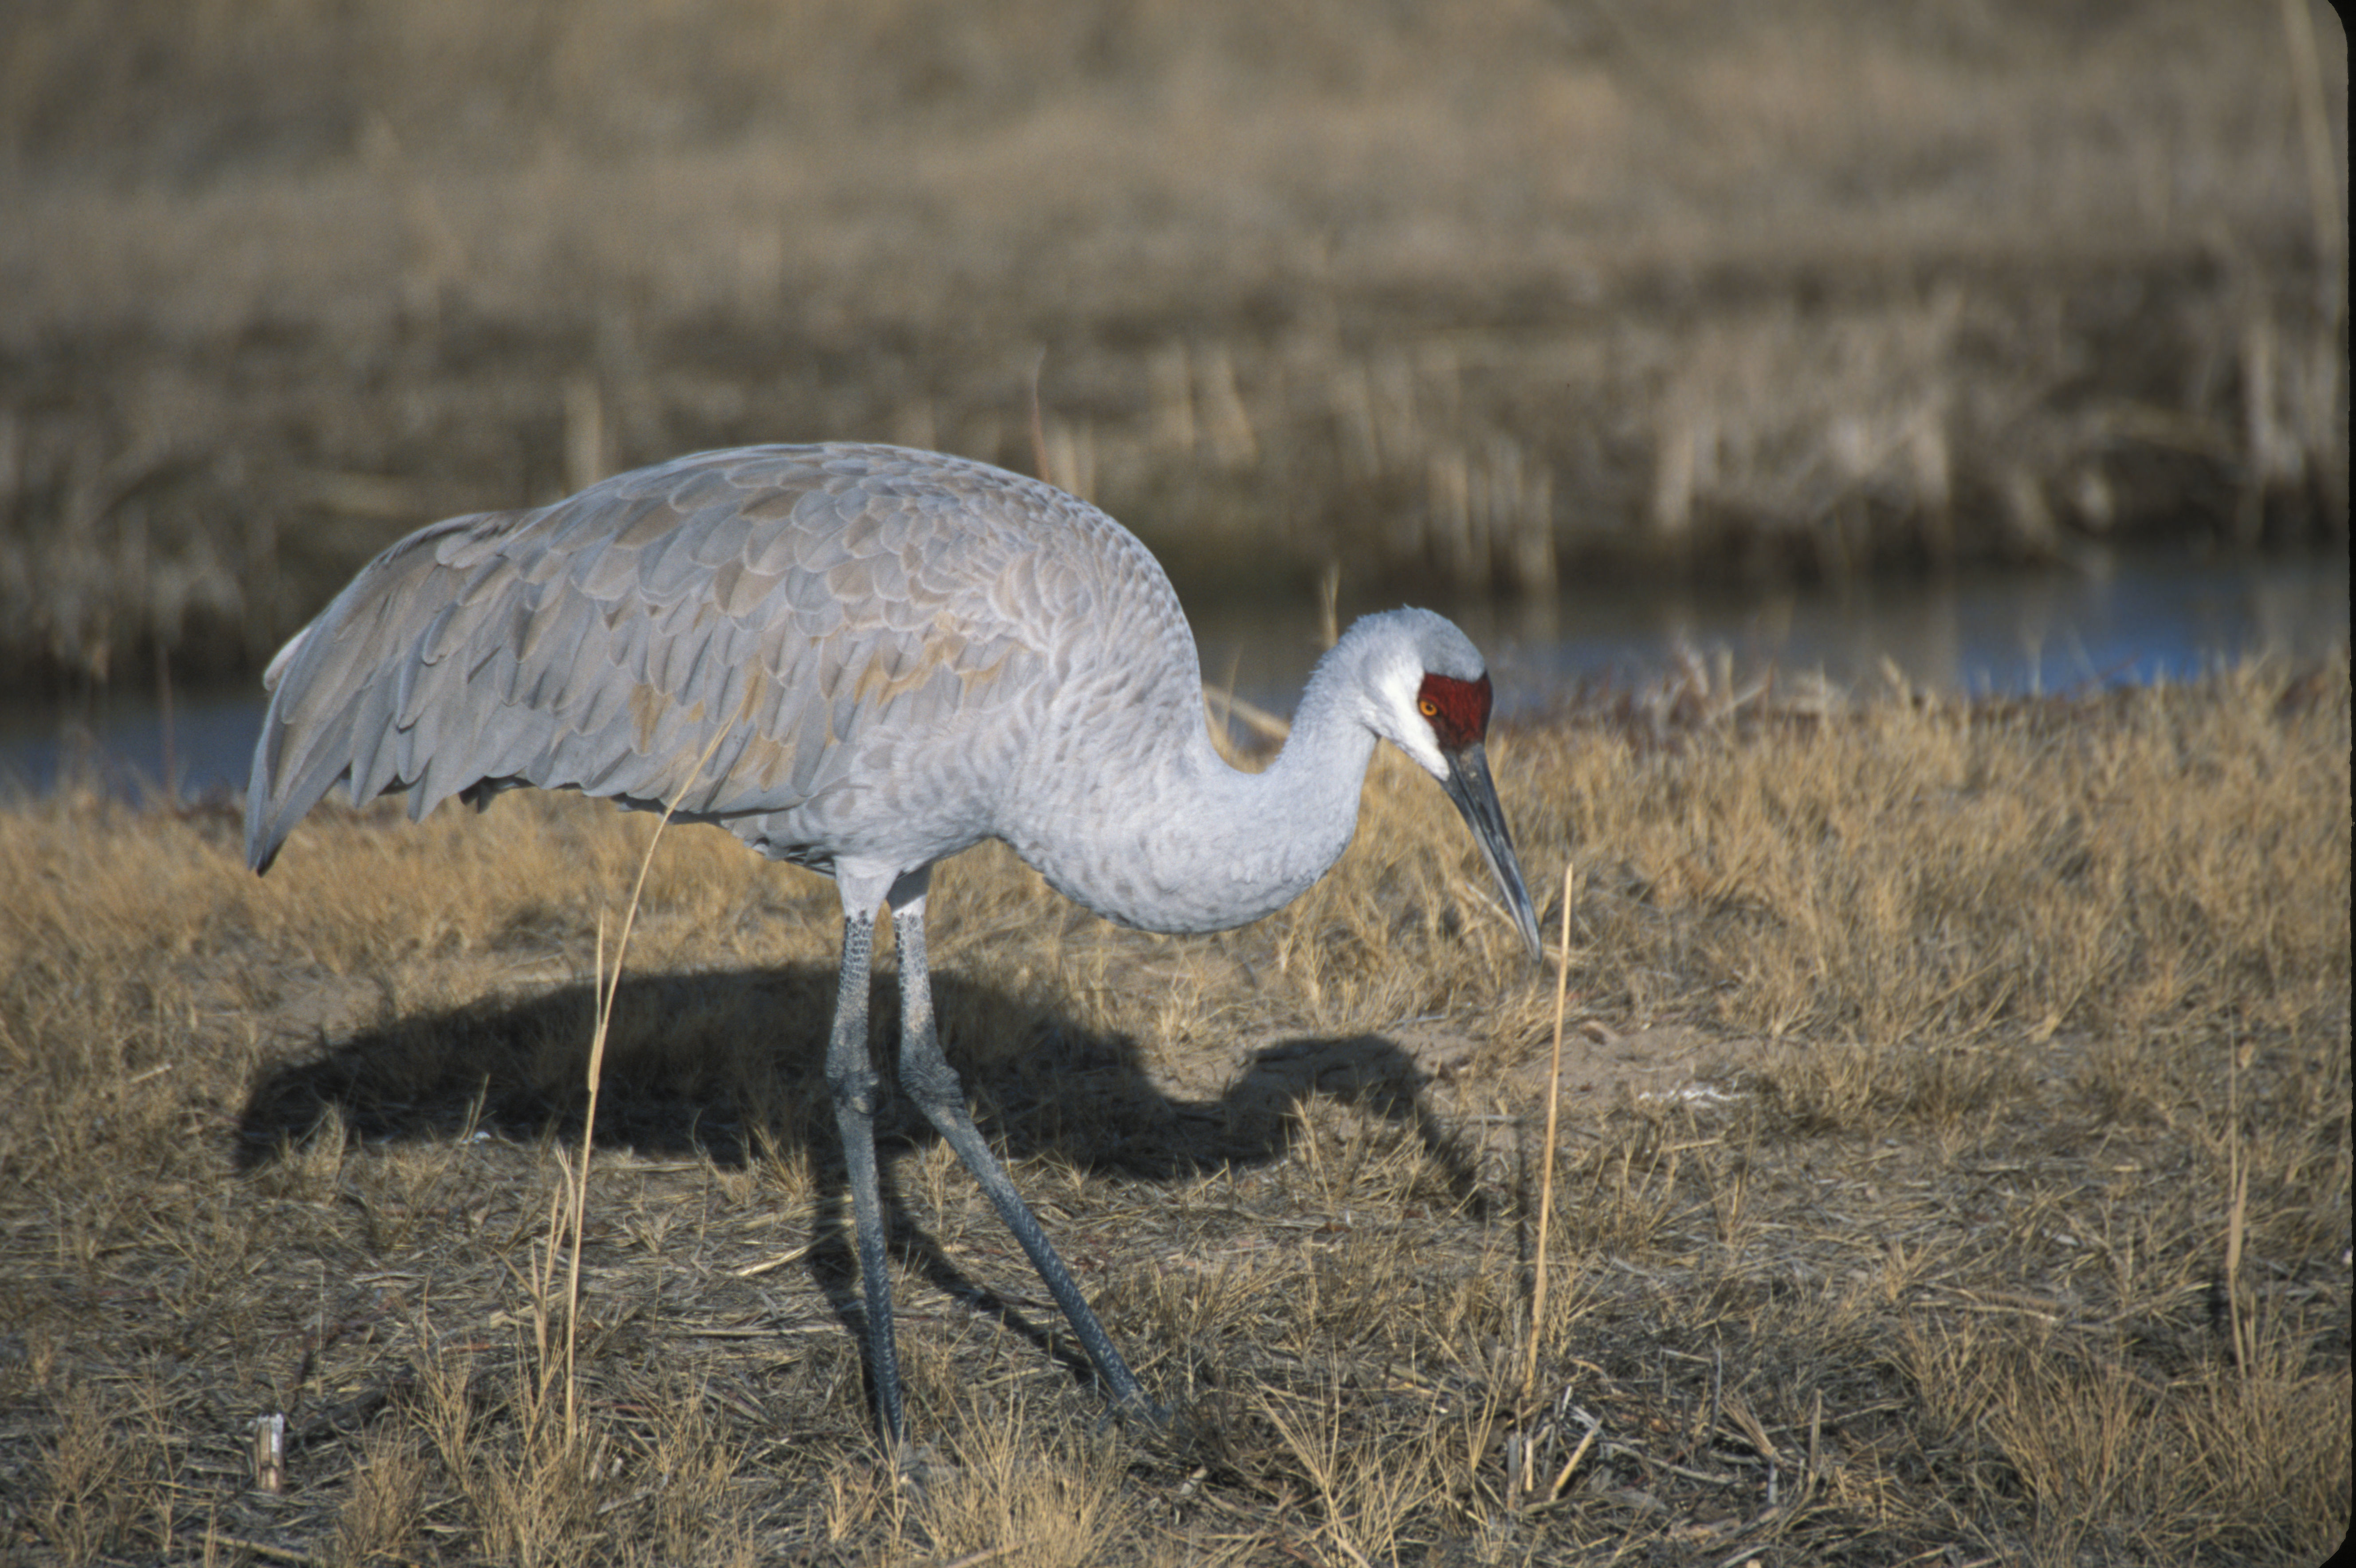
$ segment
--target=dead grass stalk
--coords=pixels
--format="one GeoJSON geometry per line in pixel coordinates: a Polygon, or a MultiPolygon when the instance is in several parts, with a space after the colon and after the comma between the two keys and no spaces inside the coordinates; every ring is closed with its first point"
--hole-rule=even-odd
{"type": "Polygon", "coordinates": [[[1563,883],[1560,941],[1555,992],[1551,1057],[1547,1081],[1546,1124],[1541,1166],[1541,1187],[1529,1335],[1522,1396],[1526,1400],[1534,1390],[1549,1283],[1548,1249],[1551,1234],[1560,1101],[1563,1031],[1568,999],[1571,918],[1575,904],[1575,863],[1566,863],[1563,883]]]}

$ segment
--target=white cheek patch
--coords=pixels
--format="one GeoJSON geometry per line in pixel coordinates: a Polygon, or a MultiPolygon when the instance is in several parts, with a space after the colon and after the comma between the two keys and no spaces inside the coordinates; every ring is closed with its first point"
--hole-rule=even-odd
{"type": "Polygon", "coordinates": [[[1417,700],[1421,680],[1420,671],[1403,664],[1386,670],[1374,683],[1373,699],[1382,709],[1373,726],[1436,779],[1446,779],[1449,770],[1430,723],[1418,712],[1417,700]]]}

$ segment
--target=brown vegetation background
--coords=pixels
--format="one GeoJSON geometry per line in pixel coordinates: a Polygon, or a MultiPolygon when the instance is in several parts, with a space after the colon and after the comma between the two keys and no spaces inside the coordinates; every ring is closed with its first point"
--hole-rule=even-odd
{"type": "Polygon", "coordinates": [[[16,682],[103,681],[164,646],[187,672],[248,671],[384,541],[437,514],[541,502],[605,472],[710,444],[851,436],[931,445],[1031,468],[1034,371],[1050,472],[1140,529],[1186,581],[1311,582],[1333,562],[1358,586],[1544,592],[1566,571],[1847,574],[1964,557],[2045,558],[2087,538],[2345,538],[2344,37],[2323,6],[2144,5],[1256,4],[462,3],[24,0],[0,17],[0,662],[16,682]]]}

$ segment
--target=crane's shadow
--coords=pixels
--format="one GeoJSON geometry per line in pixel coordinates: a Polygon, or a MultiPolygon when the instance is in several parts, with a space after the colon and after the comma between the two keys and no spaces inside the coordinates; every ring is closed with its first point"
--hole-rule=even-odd
{"type": "MultiPolygon", "coordinates": [[[[1420,1142],[1453,1200],[1478,1213],[1484,1207],[1472,1159],[1423,1103],[1424,1075],[1408,1052],[1383,1036],[1290,1038],[1252,1053],[1220,1096],[1202,1102],[1167,1096],[1152,1083],[1134,1037],[1089,1030],[1054,1006],[937,970],[932,978],[945,1043],[986,1136],[1012,1161],[1046,1155],[1094,1175],[1166,1183],[1280,1160],[1304,1133],[1307,1104],[1319,1097],[1358,1106],[1420,1142]]],[[[743,1168],[763,1155],[808,1156],[821,1192],[809,1256],[812,1278],[855,1340],[861,1321],[841,1155],[822,1069],[837,983],[831,964],[626,979],[616,996],[597,1110],[596,1146],[743,1168]]],[[[594,1006],[591,987],[574,983],[528,997],[498,999],[431,1013],[392,1014],[256,1078],[237,1122],[240,1171],[258,1173],[326,1134],[364,1144],[448,1141],[481,1134],[519,1142],[580,1139],[588,1105],[584,1080],[594,1006]]],[[[939,1289],[1050,1351],[1085,1378],[1092,1369],[1064,1339],[965,1273],[910,1210],[892,1176],[899,1156],[936,1137],[896,1091],[877,1120],[892,1246],[939,1289]]],[[[891,1081],[900,1020],[891,975],[878,974],[871,1005],[878,1062],[891,1081]]]]}

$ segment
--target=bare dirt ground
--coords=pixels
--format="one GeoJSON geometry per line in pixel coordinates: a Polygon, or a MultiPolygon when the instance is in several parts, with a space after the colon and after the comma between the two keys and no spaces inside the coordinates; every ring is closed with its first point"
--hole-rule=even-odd
{"type": "MultiPolygon", "coordinates": [[[[1796,705],[1692,683],[1499,737],[1494,765],[1551,935],[1573,863],[1569,950],[1529,967],[1428,780],[1378,767],[1356,846],[1317,890],[1254,929],[1187,941],[1118,931],[1061,902],[1005,854],[976,852],[939,874],[932,942],[945,1031],[980,1119],[1146,1383],[1174,1412],[1164,1428],[1112,1426],[1029,1270],[950,1155],[903,1116],[889,1168],[916,1449],[905,1476],[881,1463],[862,1379],[857,1290],[819,1066],[833,987],[831,890],[695,828],[659,842],[608,1050],[573,1299],[562,1178],[581,1164],[593,952],[633,879],[651,825],[571,798],[513,795],[486,817],[320,811],[264,881],[244,872],[229,811],[134,811],[90,791],[0,814],[0,1555],[30,1565],[117,1563],[2315,1563],[2346,1532],[2350,1502],[2350,684],[2346,665],[2244,668],[2194,687],[1968,705],[1903,693],[1796,705]],[[1537,1294],[1555,963],[1570,994],[1544,1298],[1537,1294]],[[286,1419],[284,1480],[257,1479],[251,1423],[286,1419]]],[[[878,981],[876,1038],[894,1037],[889,975],[878,981]]]]}

